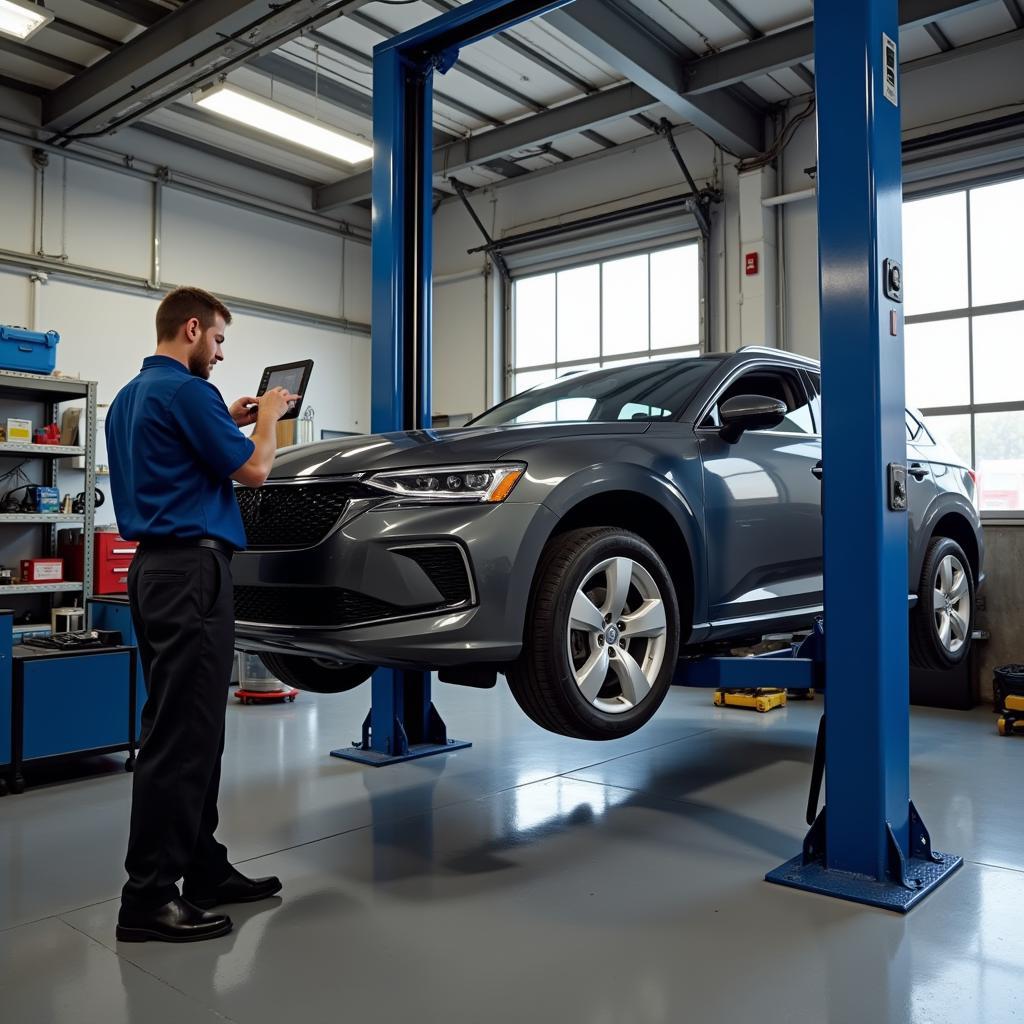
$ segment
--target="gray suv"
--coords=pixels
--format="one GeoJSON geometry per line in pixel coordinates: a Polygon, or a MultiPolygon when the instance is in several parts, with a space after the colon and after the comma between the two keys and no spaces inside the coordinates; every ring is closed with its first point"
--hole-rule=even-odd
{"type": "MultiPolygon", "coordinates": [[[[488,687],[503,673],[522,709],[539,725],[565,735],[601,740],[627,735],[645,723],[664,699],[679,656],[756,639],[768,632],[808,627],[822,610],[820,371],[815,361],[765,349],[644,363],[579,373],[517,395],[462,428],[352,437],[285,450],[264,488],[236,488],[250,547],[235,557],[236,646],[260,654],[272,673],[300,689],[341,693],[366,680],[375,666],[438,670],[443,681],[488,687]]],[[[934,439],[918,415],[907,412],[911,643],[915,662],[933,668],[953,667],[967,655],[983,552],[973,472],[934,439]]]]}

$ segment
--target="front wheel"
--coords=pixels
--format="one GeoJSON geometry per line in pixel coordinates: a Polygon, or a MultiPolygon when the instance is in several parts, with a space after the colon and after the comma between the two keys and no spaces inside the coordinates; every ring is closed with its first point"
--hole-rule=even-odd
{"type": "Polygon", "coordinates": [[[969,560],[960,546],[952,538],[934,537],[929,543],[923,564],[917,604],[911,615],[910,634],[911,657],[914,664],[925,669],[946,670],[960,664],[967,656],[970,648],[975,606],[975,586],[969,560]]]}
{"type": "Polygon", "coordinates": [[[647,542],[635,534],[612,528],[587,528],[554,537],[543,554],[530,604],[523,653],[507,674],[512,693],[526,714],[540,726],[562,735],[595,740],[613,739],[631,734],[648,721],[663,700],[670,686],[678,655],[680,628],[676,592],[664,562],[647,542]]]}
{"type": "Polygon", "coordinates": [[[370,665],[343,663],[299,655],[262,653],[258,656],[269,672],[280,681],[296,689],[323,694],[335,694],[348,691],[368,680],[375,669],[370,665]]]}

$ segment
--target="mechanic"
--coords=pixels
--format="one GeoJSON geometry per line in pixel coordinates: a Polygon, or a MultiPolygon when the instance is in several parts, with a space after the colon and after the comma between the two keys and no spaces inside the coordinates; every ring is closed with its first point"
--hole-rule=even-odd
{"type": "Polygon", "coordinates": [[[144,359],[141,372],[118,393],[105,420],[114,507],[120,535],[140,542],[128,574],[129,601],[147,690],[133,791],[127,870],[116,934],[120,941],[192,941],[222,936],[233,928],[229,916],[207,911],[222,904],[267,899],[282,888],[277,877],[248,879],[229,864],[226,848],[215,839],[226,708],[235,641],[231,555],[245,546],[245,533],[230,481],[252,487],[264,484],[276,453],[276,423],[298,396],[276,387],[259,398],[244,396],[228,407],[208,378],[223,356],[224,335],[232,313],[214,296],[198,288],[178,288],[164,297],[156,313],[157,353],[144,359]],[[251,439],[238,429],[255,423],[251,439]]]}

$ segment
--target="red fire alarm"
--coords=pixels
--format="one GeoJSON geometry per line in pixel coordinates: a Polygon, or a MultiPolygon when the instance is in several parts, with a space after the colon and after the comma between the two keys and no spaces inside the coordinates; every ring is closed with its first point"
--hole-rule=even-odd
{"type": "Polygon", "coordinates": [[[759,271],[759,255],[756,251],[745,254],[745,272],[747,276],[757,275],[759,271]]]}

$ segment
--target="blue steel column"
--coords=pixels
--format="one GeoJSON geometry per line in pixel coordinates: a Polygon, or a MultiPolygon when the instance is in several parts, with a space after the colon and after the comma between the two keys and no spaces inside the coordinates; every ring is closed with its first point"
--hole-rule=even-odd
{"type": "MultiPolygon", "coordinates": [[[[903,910],[960,862],[932,854],[927,834],[912,808],[909,790],[908,584],[908,513],[890,507],[889,468],[906,466],[903,324],[900,305],[885,294],[884,260],[901,261],[901,149],[899,108],[887,95],[884,38],[899,40],[897,0],[853,0],[816,4],[814,24],[818,138],[818,207],[823,430],[826,702],[826,806],[807,841],[800,871],[780,878],[785,866],[768,879],[903,910]]],[[[893,63],[890,83],[898,88],[898,69],[893,63]]]]}
{"type": "Polygon", "coordinates": [[[899,108],[883,96],[883,34],[899,40],[897,0],[855,0],[816,5],[815,58],[818,105],[818,194],[824,482],[826,698],[826,866],[885,878],[888,856],[885,823],[889,822],[904,854],[908,855],[909,764],[908,593],[907,513],[888,509],[887,466],[906,463],[903,316],[883,292],[882,260],[901,260],[901,149],[899,108]],[[897,337],[890,333],[890,314],[897,309],[897,337]]]}

